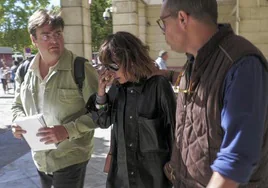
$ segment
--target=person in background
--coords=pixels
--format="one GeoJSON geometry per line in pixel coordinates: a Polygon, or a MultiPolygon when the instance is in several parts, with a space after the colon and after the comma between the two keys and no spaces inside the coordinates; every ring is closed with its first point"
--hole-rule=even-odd
{"type": "MultiPolygon", "coordinates": [[[[87,62],[83,63],[85,76],[80,88],[80,84],[76,84],[74,67],[75,67],[77,56],[64,47],[64,35],[63,37],[64,22],[61,16],[51,13],[43,9],[39,9],[29,18],[28,29],[32,42],[37,47],[38,51],[35,57],[31,60],[28,70],[22,79],[20,71],[23,66],[19,67],[15,77],[16,89],[14,102],[12,107],[13,121],[20,117],[31,116],[37,114],[43,114],[47,127],[39,129],[37,136],[40,137],[40,141],[49,144],[53,143],[57,145],[57,149],[52,150],[32,151],[32,157],[37,168],[41,183],[42,188],[83,188],[86,171],[86,167],[93,151],[93,140],[95,125],[90,116],[86,115],[85,105],[89,97],[98,90],[98,82],[97,73],[93,67],[87,62]]],[[[13,133],[16,138],[22,138],[25,131],[18,125],[14,124],[12,127],[13,133]]]]}
{"type": "Polygon", "coordinates": [[[159,56],[158,57],[155,61],[155,62],[157,66],[160,70],[166,70],[167,68],[167,62],[166,64],[168,57],[168,52],[164,50],[162,50],[159,52],[159,56]]]}
{"type": "Polygon", "coordinates": [[[165,175],[163,169],[165,163],[170,160],[174,135],[175,111],[175,97],[171,85],[165,77],[161,76],[151,76],[157,69],[149,55],[148,47],[143,44],[140,39],[127,32],[118,32],[109,36],[100,47],[99,58],[105,68],[99,76],[99,85],[98,92],[90,97],[87,105],[88,111],[92,113],[93,118],[97,125],[102,128],[107,128],[112,125],[111,147],[110,154],[112,158],[107,180],[106,188],[132,188],[136,187],[141,188],[171,188],[171,185],[165,175]],[[105,87],[115,80],[107,94],[105,91],[105,87]]]}
{"type": "Polygon", "coordinates": [[[160,18],[157,22],[165,36],[167,44],[176,52],[187,54],[188,60],[180,76],[179,91],[177,99],[175,140],[171,161],[165,165],[165,172],[176,188],[218,188],[255,187],[266,188],[268,183],[268,66],[266,59],[257,47],[242,37],[236,35],[229,24],[218,24],[217,0],[164,0],[161,10],[160,18]]]}
{"type": "Polygon", "coordinates": [[[1,60],[2,64],[2,68],[1,66],[0,71],[2,73],[0,73],[2,85],[5,95],[7,93],[9,88],[8,87],[8,82],[10,78],[10,69],[6,64],[4,59],[1,60]]]}
{"type": "Polygon", "coordinates": [[[16,72],[19,66],[20,62],[18,61],[13,61],[13,66],[11,68],[11,79],[10,79],[13,84],[14,90],[15,93],[15,89],[16,88],[15,84],[16,86],[15,82],[15,78],[16,72]]]}

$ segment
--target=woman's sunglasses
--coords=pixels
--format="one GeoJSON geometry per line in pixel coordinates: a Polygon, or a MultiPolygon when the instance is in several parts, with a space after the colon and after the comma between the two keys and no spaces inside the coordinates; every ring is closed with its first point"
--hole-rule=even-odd
{"type": "Polygon", "coordinates": [[[119,66],[119,65],[115,63],[111,63],[111,64],[104,65],[108,70],[117,71],[118,71],[120,67],[119,66]]]}
{"type": "Polygon", "coordinates": [[[104,64],[106,65],[100,64],[93,64],[93,67],[98,70],[102,70],[100,69],[105,68],[112,71],[116,71],[115,72],[119,70],[120,69],[119,65],[115,63],[110,63],[112,64],[104,64]]]}

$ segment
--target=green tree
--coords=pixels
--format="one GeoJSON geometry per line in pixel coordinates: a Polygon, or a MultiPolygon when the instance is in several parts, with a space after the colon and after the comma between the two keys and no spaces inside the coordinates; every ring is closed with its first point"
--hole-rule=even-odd
{"type": "Polygon", "coordinates": [[[98,51],[99,48],[101,44],[106,37],[107,35],[112,34],[112,19],[110,19],[106,21],[103,18],[103,12],[104,12],[106,8],[111,7],[111,1],[109,0],[92,0],[92,3],[90,8],[91,14],[91,24],[92,44],[92,51],[94,52],[98,51]]]}
{"type": "MultiPolygon", "coordinates": [[[[0,46],[4,46],[13,47],[14,50],[23,52],[24,47],[30,47],[34,53],[36,50],[32,45],[30,39],[27,29],[27,25],[29,16],[33,14],[37,9],[42,8],[46,8],[49,4],[49,0],[0,0],[0,46]]],[[[98,51],[99,47],[103,40],[107,35],[112,33],[112,19],[105,22],[102,15],[106,8],[111,7],[111,0],[92,0],[91,8],[90,9],[91,13],[92,45],[92,51],[98,51]]],[[[57,7],[52,6],[53,11],[59,11],[61,7],[55,6],[57,7]]]]}
{"type": "Polygon", "coordinates": [[[0,46],[4,46],[13,47],[14,50],[23,51],[24,47],[28,47],[31,46],[31,43],[27,29],[27,25],[29,16],[33,14],[33,12],[40,8],[46,8],[49,4],[49,0],[0,0],[0,46]]]}

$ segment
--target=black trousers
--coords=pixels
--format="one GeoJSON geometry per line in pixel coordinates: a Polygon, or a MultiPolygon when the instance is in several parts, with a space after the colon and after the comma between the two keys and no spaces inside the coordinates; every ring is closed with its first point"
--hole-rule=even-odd
{"type": "Polygon", "coordinates": [[[85,162],[77,164],[61,169],[57,171],[53,172],[53,174],[47,174],[43,172],[39,171],[38,172],[40,177],[42,188],[51,188],[52,184],[54,188],[83,188],[86,170],[86,168],[88,161],[85,162]]]}
{"type": "Polygon", "coordinates": [[[2,84],[4,92],[6,92],[8,90],[7,85],[7,79],[1,79],[2,84]]]}

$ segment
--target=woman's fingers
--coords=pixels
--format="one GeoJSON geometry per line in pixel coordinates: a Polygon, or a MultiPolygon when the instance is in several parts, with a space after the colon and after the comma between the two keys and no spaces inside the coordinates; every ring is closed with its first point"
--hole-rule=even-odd
{"type": "Polygon", "coordinates": [[[103,84],[107,85],[107,84],[111,82],[112,79],[113,81],[114,75],[111,71],[106,70],[101,76],[100,74],[100,83],[103,84]]]}
{"type": "Polygon", "coordinates": [[[105,90],[108,85],[111,85],[112,81],[113,83],[114,77],[114,73],[110,72],[112,71],[107,70],[105,71],[101,74],[99,76],[99,83],[98,94],[99,96],[103,96],[105,94],[105,90]]]}

